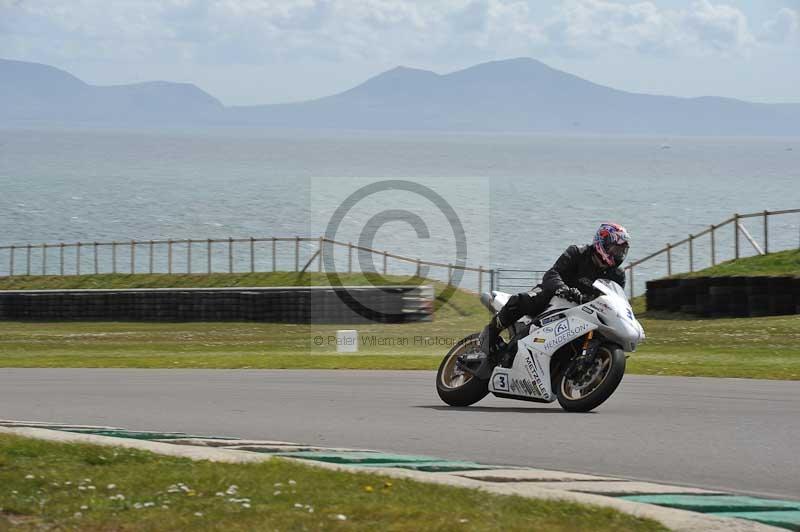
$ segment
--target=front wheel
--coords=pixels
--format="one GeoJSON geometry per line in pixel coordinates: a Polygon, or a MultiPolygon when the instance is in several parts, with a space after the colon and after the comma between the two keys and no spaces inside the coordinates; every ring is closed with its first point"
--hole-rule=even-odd
{"type": "Polygon", "coordinates": [[[564,374],[558,381],[557,400],[564,410],[575,412],[588,412],[599,406],[611,396],[618,386],[624,375],[626,363],[626,359],[623,349],[610,343],[599,346],[592,368],[580,375],[574,375],[569,378],[564,374]]]}
{"type": "Polygon", "coordinates": [[[436,380],[436,386],[439,397],[448,405],[462,407],[471,405],[479,401],[488,394],[488,380],[480,379],[458,367],[457,362],[458,357],[466,354],[480,352],[479,341],[478,343],[479,334],[475,333],[464,338],[448,351],[438,369],[436,380]]]}

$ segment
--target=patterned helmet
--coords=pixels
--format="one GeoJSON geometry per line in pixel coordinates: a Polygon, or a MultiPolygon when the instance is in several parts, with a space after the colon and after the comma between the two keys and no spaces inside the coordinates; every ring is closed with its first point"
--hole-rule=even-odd
{"type": "Polygon", "coordinates": [[[617,267],[621,266],[627,255],[630,239],[629,235],[626,229],[620,225],[615,223],[603,223],[597,231],[593,241],[594,248],[598,256],[603,263],[610,267],[617,267]]]}

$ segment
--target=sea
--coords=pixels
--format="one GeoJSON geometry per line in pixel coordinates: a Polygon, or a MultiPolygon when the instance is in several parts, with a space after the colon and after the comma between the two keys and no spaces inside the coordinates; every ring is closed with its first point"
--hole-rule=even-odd
{"type": "MultiPolygon", "coordinates": [[[[388,252],[387,272],[412,272],[417,266],[392,258],[391,254],[448,264],[500,269],[500,287],[512,291],[533,283],[530,271],[547,270],[568,245],[588,243],[601,221],[621,222],[633,236],[629,260],[635,260],[740,213],[800,208],[800,138],[740,138],[561,136],[482,134],[264,131],[257,129],[0,129],[0,247],[83,242],[121,242],[175,239],[200,240],[322,236],[388,252]]],[[[251,260],[249,244],[236,242],[230,262],[228,244],[213,244],[212,270],[270,270],[272,243],[258,241],[251,260]]],[[[800,214],[787,214],[769,219],[769,249],[774,250],[800,247],[800,214]]],[[[59,249],[25,251],[15,250],[14,272],[59,273],[59,249]]],[[[712,263],[708,235],[693,241],[691,266],[686,244],[671,251],[672,272],[703,268],[712,263]]],[[[277,242],[276,268],[293,270],[297,261],[315,272],[321,265],[311,260],[319,242],[303,241],[296,259],[294,242],[277,242]]],[[[350,260],[346,247],[336,247],[325,269],[383,270],[383,255],[356,252],[350,260]]],[[[665,253],[635,269],[635,290],[640,293],[646,280],[667,273],[665,253]]],[[[716,263],[734,257],[734,229],[730,224],[715,232],[716,263]]],[[[116,267],[111,264],[110,247],[100,246],[99,271],[130,270],[129,246],[118,247],[116,267]]],[[[433,266],[425,273],[441,279],[456,272],[454,282],[477,291],[477,274],[433,266]]],[[[79,258],[67,247],[66,273],[73,273],[78,259],[85,274],[96,262],[88,247],[79,258]]],[[[208,268],[207,244],[194,244],[191,255],[192,272],[208,268]]],[[[763,248],[763,217],[743,219],[745,230],[763,248]]],[[[189,256],[185,245],[174,247],[173,270],[187,271],[189,256]]],[[[148,246],[137,245],[133,263],[137,272],[149,269],[148,246]]],[[[0,276],[11,273],[9,249],[0,249],[0,276]]],[[[155,270],[166,268],[166,246],[156,246],[155,270]]],[[[740,255],[753,255],[756,248],[740,233],[740,255]]],[[[481,288],[486,290],[489,276],[484,275],[481,288]]]]}

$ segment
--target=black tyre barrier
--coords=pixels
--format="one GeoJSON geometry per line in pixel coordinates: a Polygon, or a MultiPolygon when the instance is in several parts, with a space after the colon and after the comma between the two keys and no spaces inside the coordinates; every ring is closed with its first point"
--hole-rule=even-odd
{"type": "Polygon", "coordinates": [[[795,314],[800,313],[800,277],[733,276],[735,277],[705,277],[678,279],[660,279],[647,282],[646,302],[648,310],[657,310],[683,313],[715,318],[732,317],[751,317],[795,314]]]}
{"type": "Polygon", "coordinates": [[[358,287],[290,287],[268,288],[90,290],[0,291],[0,320],[114,320],[137,321],[249,321],[299,323],[331,323],[406,322],[431,320],[433,311],[434,291],[430,286],[362,286],[358,287]],[[346,304],[344,292],[360,303],[366,310],[358,313],[346,304]]]}

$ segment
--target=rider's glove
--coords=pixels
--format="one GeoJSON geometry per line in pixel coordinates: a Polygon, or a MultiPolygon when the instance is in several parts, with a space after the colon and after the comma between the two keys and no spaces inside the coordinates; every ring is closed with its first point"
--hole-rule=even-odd
{"type": "Polygon", "coordinates": [[[555,293],[556,296],[566,299],[566,300],[580,304],[582,302],[583,296],[581,292],[576,288],[564,286],[558,289],[555,293]]]}

